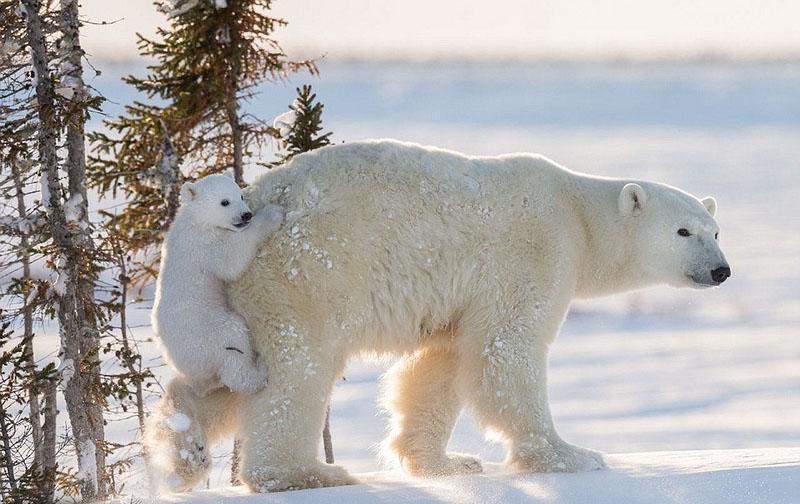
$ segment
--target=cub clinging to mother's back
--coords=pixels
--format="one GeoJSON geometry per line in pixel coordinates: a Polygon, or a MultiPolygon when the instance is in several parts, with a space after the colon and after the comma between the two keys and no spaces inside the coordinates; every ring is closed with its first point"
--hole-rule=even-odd
{"type": "Polygon", "coordinates": [[[278,228],[284,217],[280,206],[268,205],[254,215],[244,200],[242,189],[227,175],[212,175],[195,182],[186,182],[181,189],[181,204],[164,242],[152,316],[152,322],[165,356],[174,369],[201,395],[224,385],[233,391],[247,393],[257,390],[266,383],[267,372],[262,360],[251,346],[248,328],[243,318],[229,307],[223,283],[237,280],[255,256],[258,246],[264,238],[278,228]]]}

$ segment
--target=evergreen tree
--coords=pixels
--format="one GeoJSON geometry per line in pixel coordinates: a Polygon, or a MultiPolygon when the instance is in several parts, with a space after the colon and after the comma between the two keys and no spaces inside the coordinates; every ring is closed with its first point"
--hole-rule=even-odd
{"type": "MultiPolygon", "coordinates": [[[[106,457],[113,445],[105,440],[105,410],[112,383],[118,383],[119,376],[104,375],[100,368],[101,340],[109,331],[111,318],[117,313],[115,303],[101,297],[97,276],[109,263],[104,250],[95,246],[95,227],[89,219],[86,179],[84,126],[90,112],[98,110],[102,100],[83,83],[83,51],[80,44],[78,0],[44,1],[0,2],[0,58],[2,133],[0,137],[0,193],[6,197],[0,224],[3,234],[1,266],[12,275],[3,292],[3,322],[21,322],[20,346],[24,365],[15,370],[26,373],[27,402],[19,407],[26,409],[29,431],[32,465],[24,458],[15,462],[31,468],[38,481],[36,495],[17,493],[14,502],[52,502],[56,485],[65,493],[78,493],[85,502],[105,498],[107,482],[106,457]],[[37,369],[33,351],[34,321],[45,318],[58,320],[61,364],[57,371],[37,369]],[[78,465],[76,470],[56,465],[56,383],[60,383],[69,419],[69,440],[78,465]],[[40,259],[58,274],[54,282],[31,277],[31,265],[40,259]]],[[[0,402],[10,389],[0,389],[0,402]]]]}
{"type": "Polygon", "coordinates": [[[274,165],[283,164],[298,154],[316,149],[330,144],[330,138],[332,132],[322,133],[322,112],[324,107],[323,103],[315,102],[316,94],[312,93],[311,85],[305,85],[296,89],[297,97],[289,107],[290,111],[279,116],[274,120],[274,125],[286,145],[286,153],[280,156],[278,161],[274,165]]]}
{"type": "Polygon", "coordinates": [[[140,54],[156,60],[145,77],[128,76],[125,80],[148,98],[148,104],[138,101],[126,107],[124,116],[106,123],[111,134],[98,132],[91,135],[94,147],[90,171],[91,183],[103,193],[121,191],[129,202],[119,213],[108,216],[112,225],[120,229],[136,259],[131,272],[132,281],[139,284],[156,276],[158,258],[157,247],[176,210],[178,190],[185,177],[191,179],[232,169],[237,182],[243,184],[244,162],[276,135],[275,130],[257,118],[241,111],[241,104],[253,96],[256,87],[266,81],[283,79],[290,73],[305,69],[316,75],[317,69],[312,61],[290,62],[271,35],[276,28],[285,25],[286,21],[268,16],[272,0],[176,0],[172,2],[156,1],[156,7],[168,17],[169,28],[158,30],[158,41],[139,37],[140,54]]]}
{"type": "Polygon", "coordinates": [[[14,359],[4,350],[4,362],[15,362],[12,368],[3,367],[0,401],[11,405],[3,407],[4,422],[20,412],[9,410],[27,408],[26,429],[14,422],[14,445],[23,445],[31,449],[24,453],[14,452],[12,467],[6,466],[6,479],[0,479],[0,494],[15,492],[11,501],[23,502],[26,496],[37,502],[51,502],[55,480],[55,410],[46,408],[44,392],[55,392],[55,373],[43,373],[37,366],[33,354],[34,324],[43,317],[50,304],[45,294],[48,286],[46,281],[33,278],[30,265],[46,256],[46,218],[39,205],[28,196],[38,181],[38,166],[31,160],[36,149],[35,123],[31,120],[35,113],[30,94],[31,86],[30,59],[25,46],[25,24],[18,3],[0,2],[0,91],[0,194],[2,202],[0,221],[0,268],[8,275],[1,294],[3,310],[0,314],[0,324],[22,328],[16,339],[3,339],[3,348],[13,345],[21,351],[21,362],[14,359]],[[24,385],[27,400],[20,403],[21,395],[12,398],[15,392],[14,382],[24,385]],[[30,482],[35,475],[37,488],[24,485],[23,480],[30,482]],[[29,475],[19,479],[20,470],[29,475]]]}

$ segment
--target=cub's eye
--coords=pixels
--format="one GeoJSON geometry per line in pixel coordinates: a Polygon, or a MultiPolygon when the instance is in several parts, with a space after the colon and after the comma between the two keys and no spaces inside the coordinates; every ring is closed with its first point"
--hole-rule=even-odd
{"type": "Polygon", "coordinates": [[[229,205],[230,204],[229,200],[225,199],[221,201],[221,206],[223,206],[224,207],[229,205]]]}
{"type": "Polygon", "coordinates": [[[685,228],[680,228],[677,232],[679,236],[686,237],[691,236],[691,233],[685,228]]]}

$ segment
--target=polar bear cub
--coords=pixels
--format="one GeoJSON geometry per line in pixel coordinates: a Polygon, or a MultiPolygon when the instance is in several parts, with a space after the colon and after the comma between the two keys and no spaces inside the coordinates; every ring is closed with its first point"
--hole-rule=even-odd
{"type": "Polygon", "coordinates": [[[252,393],[266,384],[267,371],[263,361],[251,346],[249,330],[243,318],[229,308],[224,283],[238,279],[255,256],[259,245],[267,235],[277,230],[283,219],[283,212],[280,206],[271,205],[260,210],[254,215],[244,200],[242,189],[228,175],[210,175],[196,182],[186,182],[181,189],[181,205],[164,241],[152,315],[153,326],[168,362],[201,396],[223,385],[236,392],[252,393]]]}

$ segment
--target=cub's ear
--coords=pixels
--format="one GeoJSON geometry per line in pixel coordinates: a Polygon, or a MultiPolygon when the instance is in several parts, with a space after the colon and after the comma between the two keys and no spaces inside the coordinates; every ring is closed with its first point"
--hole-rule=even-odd
{"type": "Polygon", "coordinates": [[[197,195],[197,189],[195,184],[191,182],[186,182],[182,185],[180,194],[181,200],[185,202],[193,200],[197,195]]]}
{"type": "Polygon", "coordinates": [[[232,169],[229,169],[224,172],[223,171],[223,175],[232,179],[235,179],[235,177],[234,173],[232,169]]]}
{"type": "Polygon", "coordinates": [[[618,203],[619,210],[622,215],[628,215],[637,216],[641,214],[647,202],[647,195],[643,187],[635,183],[627,183],[622,189],[619,196],[618,203]]]}
{"type": "Polygon", "coordinates": [[[714,197],[709,196],[702,199],[701,202],[712,217],[714,217],[717,209],[717,203],[714,197]]]}

